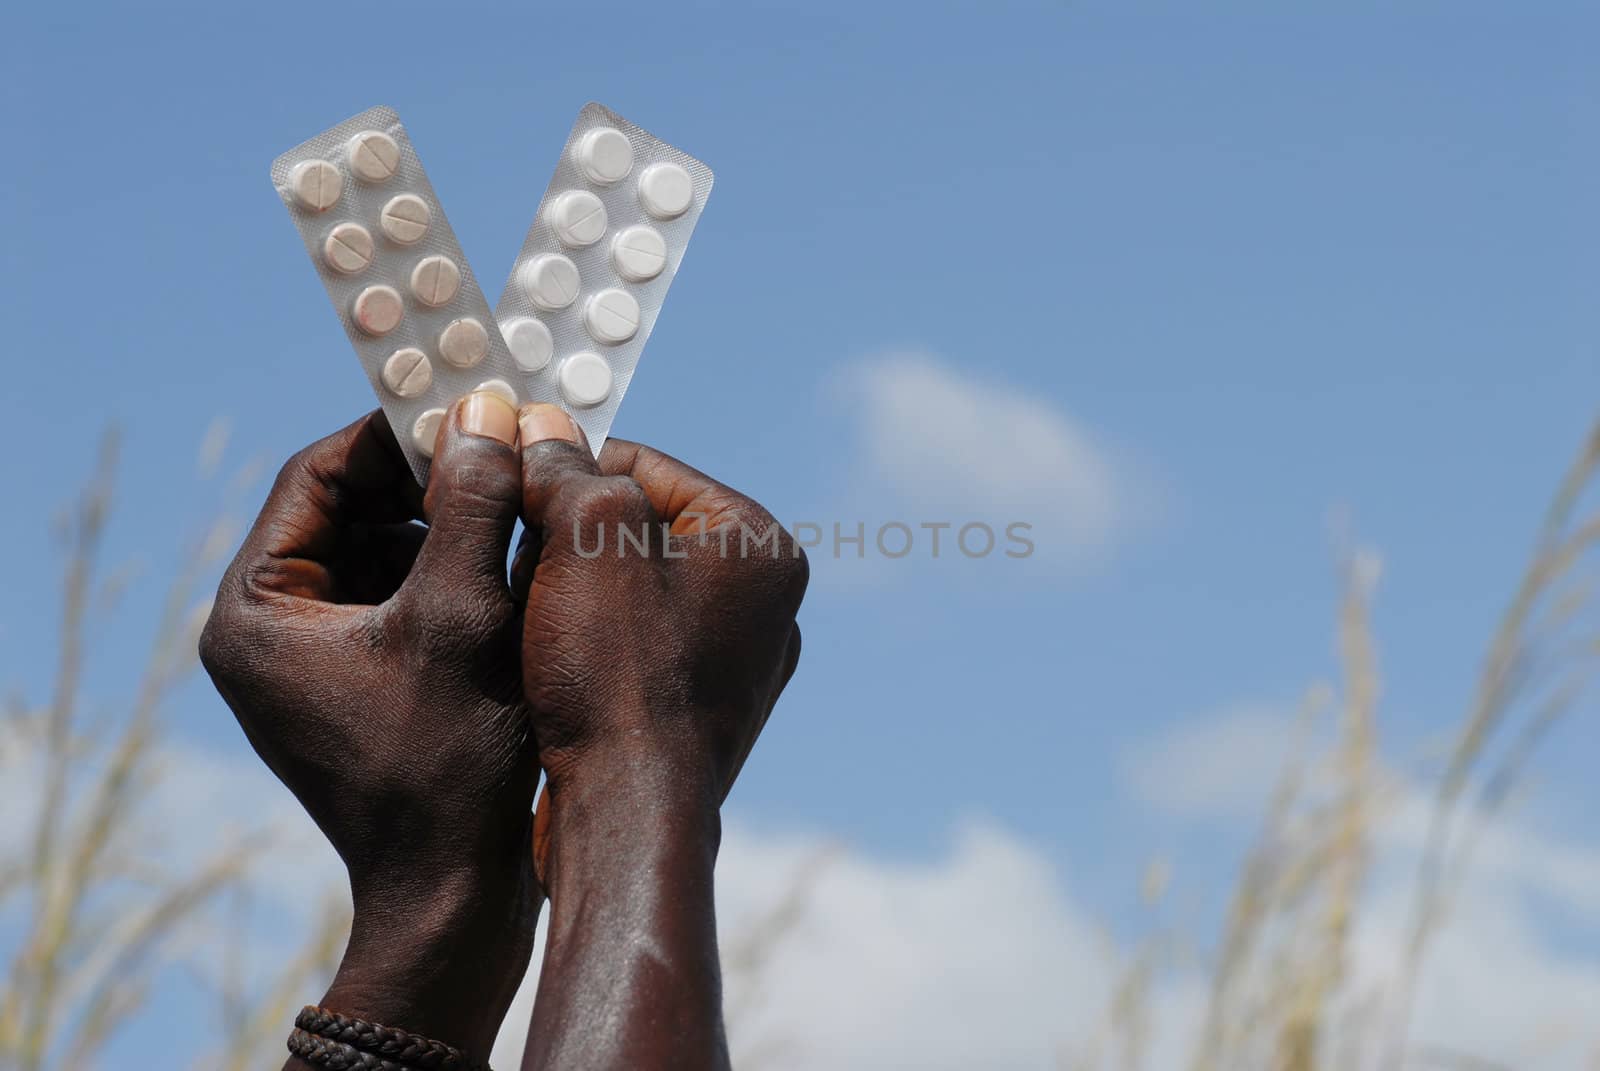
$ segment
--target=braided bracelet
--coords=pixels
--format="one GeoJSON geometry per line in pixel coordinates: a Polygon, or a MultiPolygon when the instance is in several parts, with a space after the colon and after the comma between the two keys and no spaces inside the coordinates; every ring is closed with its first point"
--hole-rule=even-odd
{"type": "Polygon", "coordinates": [[[287,1047],[290,1054],[312,1065],[335,1071],[416,1071],[412,1066],[399,1063],[357,1049],[347,1044],[317,1036],[296,1027],[287,1039],[287,1047]]]}
{"type": "Polygon", "coordinates": [[[426,1039],[403,1030],[344,1016],[323,1008],[307,1005],[297,1016],[295,1030],[288,1039],[289,1049],[294,1055],[331,1071],[489,1071],[488,1064],[479,1064],[451,1045],[426,1039]]]}

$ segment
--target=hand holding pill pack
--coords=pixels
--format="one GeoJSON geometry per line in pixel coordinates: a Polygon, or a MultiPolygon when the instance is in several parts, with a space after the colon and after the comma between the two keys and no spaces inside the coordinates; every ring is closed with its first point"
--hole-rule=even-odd
{"type": "Polygon", "coordinates": [[[371,108],[281,155],[272,165],[272,181],[285,202],[419,482],[425,481],[438,425],[449,403],[473,390],[494,390],[514,405],[535,400],[560,404],[578,420],[597,453],[606,436],[713,182],[709,168],[592,102],[583,108],[497,307],[498,321],[491,317],[484,298],[397,114],[390,108],[371,108]]]}

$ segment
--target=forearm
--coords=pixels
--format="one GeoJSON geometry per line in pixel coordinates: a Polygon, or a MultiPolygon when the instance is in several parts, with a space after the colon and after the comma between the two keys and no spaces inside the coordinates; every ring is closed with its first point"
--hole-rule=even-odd
{"type": "MultiPolygon", "coordinates": [[[[487,1062],[498,1029],[528,965],[534,927],[543,899],[531,882],[514,872],[492,876],[471,872],[445,876],[422,874],[353,889],[355,908],[349,943],[332,984],[319,1002],[325,1009],[454,1046],[476,1061],[487,1062]]],[[[308,1071],[311,1065],[291,1056],[284,1071],[308,1071]]]]}
{"type": "Polygon", "coordinates": [[[553,914],[523,1069],[549,1068],[717,1068],[729,1065],[721,1015],[721,994],[713,896],[713,870],[720,837],[718,799],[710,778],[643,754],[606,764],[598,777],[571,779],[552,795],[551,844],[547,872],[553,914]]]}

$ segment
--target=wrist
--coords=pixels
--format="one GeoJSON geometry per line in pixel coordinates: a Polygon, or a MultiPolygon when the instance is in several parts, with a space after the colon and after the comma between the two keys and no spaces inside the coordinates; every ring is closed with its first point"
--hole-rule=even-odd
{"type": "Polygon", "coordinates": [[[555,761],[547,769],[548,780],[535,825],[534,844],[538,880],[553,900],[564,876],[569,888],[645,870],[681,875],[711,874],[720,844],[720,797],[713,774],[701,763],[674,761],[663,749],[636,745],[587,754],[582,761],[555,761]]]}
{"type": "Polygon", "coordinates": [[[574,766],[551,776],[545,876],[553,908],[525,1066],[726,1067],[727,1057],[720,1016],[720,970],[716,946],[713,875],[720,838],[719,795],[709,777],[697,777],[651,753],[625,750],[607,753],[605,764],[574,766]]]}
{"type": "Polygon", "coordinates": [[[687,807],[708,801],[714,811],[721,802],[720,747],[713,730],[718,721],[714,713],[672,698],[657,704],[635,701],[593,715],[591,720],[605,726],[605,731],[577,746],[541,748],[540,759],[551,793],[583,794],[593,789],[621,793],[661,807],[687,807]]]}
{"type": "Polygon", "coordinates": [[[716,775],[701,749],[684,748],[685,755],[676,755],[666,747],[640,744],[636,738],[624,746],[596,748],[576,761],[554,761],[547,767],[549,812],[544,831],[553,852],[557,844],[599,846],[618,841],[667,843],[678,849],[688,846],[709,851],[713,860],[720,841],[720,799],[716,775]]]}
{"type": "Polygon", "coordinates": [[[378,879],[352,873],[354,911],[350,940],[335,979],[319,1004],[335,1012],[405,1030],[453,1045],[479,1061],[486,1061],[496,1033],[528,965],[541,900],[525,866],[521,875],[470,869],[443,872],[421,868],[412,874],[378,879]]]}

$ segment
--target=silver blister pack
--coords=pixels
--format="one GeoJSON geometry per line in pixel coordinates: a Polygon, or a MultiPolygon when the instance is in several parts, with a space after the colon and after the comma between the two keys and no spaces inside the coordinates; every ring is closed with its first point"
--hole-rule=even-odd
{"type": "Polygon", "coordinates": [[[494,312],[531,400],[558,403],[581,424],[596,454],[605,440],[712,187],[714,175],[707,166],[597,103],[588,103],[581,110],[494,312]]]}
{"type": "Polygon", "coordinates": [[[284,201],[418,481],[425,484],[438,421],[452,401],[477,388],[496,390],[515,405],[530,400],[525,389],[531,377],[519,372],[402,124],[393,109],[375,106],[280,155],[271,166],[272,182],[284,201]]]}

